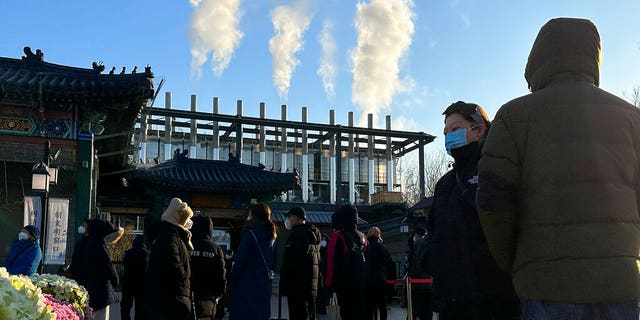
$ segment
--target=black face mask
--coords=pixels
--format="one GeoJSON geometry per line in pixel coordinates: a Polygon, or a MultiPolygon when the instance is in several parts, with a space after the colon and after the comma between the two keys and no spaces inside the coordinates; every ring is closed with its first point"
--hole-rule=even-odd
{"type": "Polygon", "coordinates": [[[471,157],[478,151],[480,147],[480,143],[478,141],[474,141],[464,146],[457,148],[451,150],[451,154],[453,158],[454,158],[456,163],[463,163],[471,157]]]}

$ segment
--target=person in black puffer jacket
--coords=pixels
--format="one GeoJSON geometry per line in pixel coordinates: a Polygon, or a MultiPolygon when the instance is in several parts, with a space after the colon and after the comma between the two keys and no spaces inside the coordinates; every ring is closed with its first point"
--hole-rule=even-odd
{"type": "Polygon", "coordinates": [[[210,217],[203,215],[198,215],[193,218],[192,239],[194,250],[190,252],[191,256],[190,267],[191,265],[191,286],[193,293],[196,311],[197,319],[202,319],[213,320],[216,316],[217,301],[224,294],[226,287],[226,281],[224,255],[222,249],[212,241],[213,223],[210,217]]]}
{"type": "Polygon", "coordinates": [[[152,320],[184,320],[192,318],[190,274],[190,261],[189,250],[193,249],[191,241],[191,234],[189,230],[193,213],[190,207],[184,202],[177,198],[173,198],[159,221],[154,227],[155,239],[153,239],[149,256],[149,261],[145,281],[146,319],[152,320]]]}
{"type": "Polygon", "coordinates": [[[428,269],[432,270],[433,279],[432,302],[434,311],[438,312],[441,319],[519,319],[519,303],[512,285],[510,276],[499,269],[489,250],[477,213],[475,197],[478,181],[477,164],[480,158],[483,143],[490,125],[489,120],[482,108],[475,104],[459,101],[449,106],[445,111],[445,144],[447,151],[455,160],[452,170],[445,174],[436,184],[433,204],[427,216],[428,269]]]}
{"type": "Polygon", "coordinates": [[[112,244],[118,241],[125,231],[121,228],[117,228],[107,221],[99,219],[92,219],[87,222],[87,230],[88,234],[86,246],[83,249],[83,266],[86,267],[86,286],[89,296],[89,305],[94,311],[94,317],[96,320],[109,319],[109,306],[115,302],[114,287],[118,286],[119,278],[109,256],[106,244],[112,244]]]}
{"type": "Polygon", "coordinates": [[[131,320],[130,311],[135,302],[134,320],[139,320],[144,319],[143,296],[144,298],[144,280],[148,259],[148,254],[144,244],[144,236],[138,234],[134,239],[131,248],[125,252],[123,261],[124,271],[122,286],[122,299],[120,302],[121,320],[131,320]]]}
{"type": "Polygon", "coordinates": [[[387,320],[387,314],[386,301],[387,285],[386,283],[390,268],[393,269],[393,261],[389,251],[382,243],[381,230],[377,227],[371,227],[368,232],[366,252],[366,319],[376,319],[376,311],[379,311],[379,320],[387,320]]]}
{"type": "Polygon", "coordinates": [[[332,218],[336,231],[331,234],[327,250],[327,276],[326,283],[327,287],[333,288],[337,296],[342,319],[356,320],[364,318],[364,292],[366,284],[365,272],[366,266],[364,251],[366,240],[364,234],[356,230],[358,212],[355,206],[347,204],[340,207],[334,214],[332,218]]]}
{"type": "Polygon", "coordinates": [[[306,211],[300,207],[294,207],[289,210],[285,222],[285,227],[291,231],[286,243],[281,270],[280,287],[280,294],[287,297],[290,319],[316,319],[316,301],[318,288],[320,249],[321,234],[315,226],[306,222],[306,211]]]}

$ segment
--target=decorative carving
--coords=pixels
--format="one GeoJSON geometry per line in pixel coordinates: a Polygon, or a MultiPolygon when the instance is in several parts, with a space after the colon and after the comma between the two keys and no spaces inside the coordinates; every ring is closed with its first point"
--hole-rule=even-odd
{"type": "Polygon", "coordinates": [[[101,73],[105,70],[105,66],[103,65],[102,61],[99,62],[93,62],[92,65],[92,69],[97,72],[96,73],[100,74],[101,73]]]}
{"type": "Polygon", "coordinates": [[[29,46],[25,46],[23,50],[25,54],[22,58],[23,61],[30,63],[39,63],[43,61],[43,56],[44,56],[43,52],[39,49],[37,49],[35,54],[34,54],[29,46]]]}
{"type": "Polygon", "coordinates": [[[109,72],[110,75],[113,75],[115,71],[115,66],[113,67],[112,68],[109,72]]]}
{"type": "Polygon", "coordinates": [[[148,64],[145,68],[145,73],[149,74],[150,72],[151,74],[151,66],[149,65],[148,64]]]}
{"type": "Polygon", "coordinates": [[[31,122],[27,119],[0,118],[0,131],[11,131],[25,134],[29,132],[32,128],[31,122]]]}

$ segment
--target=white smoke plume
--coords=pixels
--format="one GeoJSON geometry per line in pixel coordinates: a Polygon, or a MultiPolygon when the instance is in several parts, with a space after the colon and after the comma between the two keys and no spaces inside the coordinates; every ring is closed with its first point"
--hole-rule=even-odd
{"type": "Polygon", "coordinates": [[[336,41],[333,35],[333,25],[330,20],[325,20],[323,24],[323,28],[318,38],[321,48],[321,55],[320,64],[317,73],[322,79],[324,90],[327,97],[331,99],[335,96],[335,79],[337,72],[336,52],[337,48],[336,41]]]}
{"type": "Polygon", "coordinates": [[[399,78],[399,63],[411,44],[414,31],[413,0],[371,0],[369,4],[357,3],[355,26],[358,34],[356,47],[351,54],[353,68],[352,101],[360,107],[363,112],[359,123],[366,123],[366,114],[373,113],[374,119],[378,119],[378,112],[389,107],[395,94],[403,89],[403,85],[399,78]]]}
{"type": "Polygon", "coordinates": [[[221,76],[223,72],[229,64],[235,50],[238,46],[244,34],[239,30],[240,14],[239,5],[241,0],[190,0],[191,5],[194,7],[189,33],[189,38],[191,45],[191,76],[196,79],[200,79],[202,75],[202,65],[211,57],[212,70],[215,76],[221,76]]]}
{"type": "Polygon", "coordinates": [[[306,0],[298,0],[292,5],[284,5],[276,7],[271,13],[272,23],[276,34],[269,41],[269,50],[272,56],[273,72],[273,77],[274,83],[278,90],[281,98],[286,99],[290,85],[292,74],[299,62],[295,55],[303,48],[303,37],[311,21],[313,14],[309,9],[306,0]]]}

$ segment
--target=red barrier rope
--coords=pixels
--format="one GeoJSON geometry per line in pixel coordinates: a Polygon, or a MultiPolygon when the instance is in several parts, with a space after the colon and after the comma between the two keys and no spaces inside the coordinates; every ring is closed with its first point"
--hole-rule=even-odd
{"type": "MultiPolygon", "coordinates": [[[[410,278],[409,281],[411,283],[431,283],[433,282],[432,278],[420,279],[422,278],[410,278]]],[[[390,279],[392,280],[387,280],[387,284],[404,284],[406,281],[406,279],[390,279]]]]}

